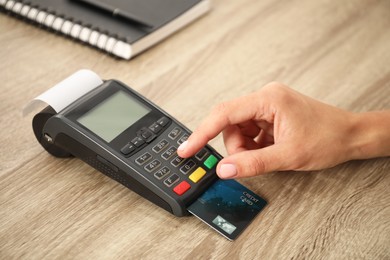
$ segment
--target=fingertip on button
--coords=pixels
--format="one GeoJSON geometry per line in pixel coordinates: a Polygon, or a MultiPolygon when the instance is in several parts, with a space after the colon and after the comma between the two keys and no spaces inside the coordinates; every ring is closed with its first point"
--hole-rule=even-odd
{"type": "Polygon", "coordinates": [[[178,151],[182,152],[185,151],[186,147],[187,147],[188,141],[184,141],[178,148],[178,151]]]}

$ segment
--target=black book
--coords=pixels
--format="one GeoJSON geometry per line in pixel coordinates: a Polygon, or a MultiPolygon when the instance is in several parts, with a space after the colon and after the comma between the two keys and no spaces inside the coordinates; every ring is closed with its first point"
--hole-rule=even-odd
{"type": "Polygon", "coordinates": [[[0,0],[0,10],[21,17],[38,25],[85,43],[124,59],[130,59],[193,21],[208,11],[210,7],[210,0],[25,0],[0,0]]]}

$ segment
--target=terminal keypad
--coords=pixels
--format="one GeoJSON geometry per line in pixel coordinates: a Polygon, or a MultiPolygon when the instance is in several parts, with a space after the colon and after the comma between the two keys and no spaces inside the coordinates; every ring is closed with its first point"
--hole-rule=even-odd
{"type": "Polygon", "coordinates": [[[201,150],[194,156],[190,158],[183,158],[177,155],[177,149],[179,145],[188,139],[189,135],[185,130],[178,126],[166,127],[169,123],[169,119],[164,117],[147,127],[140,135],[135,138],[121,150],[123,153],[133,149],[139,145],[140,139],[149,140],[152,136],[155,140],[150,146],[143,149],[143,151],[133,158],[134,162],[145,170],[145,174],[149,174],[153,178],[162,183],[162,185],[171,190],[179,196],[183,195],[195,185],[202,180],[209,170],[216,166],[218,160],[209,149],[205,148],[201,150]]]}

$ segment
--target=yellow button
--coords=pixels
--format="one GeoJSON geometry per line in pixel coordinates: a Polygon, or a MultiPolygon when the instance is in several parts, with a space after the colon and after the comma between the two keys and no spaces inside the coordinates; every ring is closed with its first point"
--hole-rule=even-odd
{"type": "Polygon", "coordinates": [[[206,173],[206,172],[203,168],[199,167],[189,176],[189,179],[195,183],[197,183],[206,173]]]}

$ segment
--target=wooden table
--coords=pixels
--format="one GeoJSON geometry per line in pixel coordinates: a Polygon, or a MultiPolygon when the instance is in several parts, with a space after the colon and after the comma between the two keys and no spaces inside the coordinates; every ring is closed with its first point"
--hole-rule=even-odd
{"type": "MultiPolygon", "coordinates": [[[[193,130],[217,103],[257,90],[270,81],[280,81],[303,93],[327,103],[357,112],[390,108],[390,1],[370,0],[343,1],[321,0],[280,1],[272,0],[257,1],[243,0],[239,1],[215,0],[211,13],[130,61],[119,60],[89,47],[38,28],[9,16],[0,13],[0,90],[1,131],[0,200],[0,259],[303,259],[390,259],[390,158],[348,162],[328,170],[313,172],[281,172],[239,181],[268,200],[269,205],[234,243],[228,241],[194,217],[178,218],[168,213],[103,175],[77,159],[57,159],[45,152],[34,138],[31,126],[32,114],[22,119],[21,110],[28,101],[80,68],[92,69],[105,79],[114,78],[123,81],[156,103],[193,130]]],[[[226,153],[220,136],[210,143],[225,156],[226,153]]]]}

